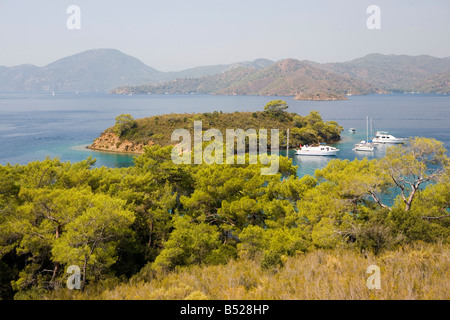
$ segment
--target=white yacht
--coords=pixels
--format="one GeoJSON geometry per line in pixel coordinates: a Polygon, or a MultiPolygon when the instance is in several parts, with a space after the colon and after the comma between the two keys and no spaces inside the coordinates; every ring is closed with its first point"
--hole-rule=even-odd
{"type": "Polygon", "coordinates": [[[404,143],[406,139],[402,138],[397,138],[392,135],[388,134],[388,132],[384,131],[377,131],[375,137],[372,141],[375,143],[390,144],[399,144],[404,143]]]}
{"type": "Polygon", "coordinates": [[[336,156],[337,154],[340,150],[331,146],[323,145],[303,146],[300,145],[299,149],[295,150],[295,154],[298,155],[319,156],[336,156]]]}

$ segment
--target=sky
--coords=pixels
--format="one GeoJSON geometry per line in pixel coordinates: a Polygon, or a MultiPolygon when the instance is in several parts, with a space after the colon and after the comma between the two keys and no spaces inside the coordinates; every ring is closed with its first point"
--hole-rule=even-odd
{"type": "Polygon", "coordinates": [[[444,0],[273,0],[169,0],[159,1],[145,0],[0,0],[0,65],[9,66],[28,64],[43,66],[64,57],[95,48],[114,48],[137,58],[146,64],[161,71],[175,71],[203,65],[226,64],[263,58],[274,60],[289,58],[314,61],[323,63],[347,61],[372,53],[419,55],[425,54],[440,57],[450,57],[450,0],[444,0]],[[368,29],[366,22],[371,14],[366,11],[371,4],[380,7],[380,29],[368,29]],[[70,15],[66,9],[73,4],[80,8],[80,29],[69,29],[66,23],[70,15]]]}

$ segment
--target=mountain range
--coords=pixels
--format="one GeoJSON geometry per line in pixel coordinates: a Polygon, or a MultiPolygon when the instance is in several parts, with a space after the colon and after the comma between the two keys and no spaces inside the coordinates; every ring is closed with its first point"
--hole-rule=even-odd
{"type": "Polygon", "coordinates": [[[446,94],[450,92],[450,58],[438,58],[424,55],[418,56],[372,54],[346,62],[330,63],[320,63],[304,60],[286,59],[275,62],[267,59],[260,59],[229,64],[205,66],[174,72],[162,72],[148,66],[139,60],[116,49],[94,49],[66,57],[42,67],[31,65],[23,65],[11,67],[0,66],[0,92],[107,92],[132,94],[147,93],[191,93],[269,95],[287,95],[309,100],[340,99],[347,95],[402,91],[430,92],[446,94]]]}
{"type": "Polygon", "coordinates": [[[339,75],[316,67],[307,62],[290,59],[284,59],[264,68],[239,67],[214,75],[197,78],[176,79],[172,81],[159,84],[120,87],[114,90],[113,93],[128,94],[174,94],[207,93],[226,95],[233,95],[296,96],[300,99],[308,98],[312,99],[320,94],[320,99],[341,99],[348,94],[367,94],[377,92],[377,88],[348,76],[339,75]]]}

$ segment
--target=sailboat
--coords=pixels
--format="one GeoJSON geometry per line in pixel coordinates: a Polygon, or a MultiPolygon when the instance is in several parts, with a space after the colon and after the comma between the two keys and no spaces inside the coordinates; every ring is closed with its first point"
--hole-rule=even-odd
{"type": "Polygon", "coordinates": [[[364,141],[364,140],[357,144],[355,144],[353,150],[356,151],[364,151],[373,152],[375,147],[373,143],[369,142],[369,122],[368,117],[367,115],[366,122],[367,122],[366,127],[366,141],[364,141]]]}

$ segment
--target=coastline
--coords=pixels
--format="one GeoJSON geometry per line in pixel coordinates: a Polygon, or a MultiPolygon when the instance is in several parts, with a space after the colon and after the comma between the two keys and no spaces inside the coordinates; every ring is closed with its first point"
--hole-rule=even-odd
{"type": "Polygon", "coordinates": [[[145,151],[139,152],[121,151],[116,151],[107,149],[97,148],[91,147],[91,145],[86,145],[88,146],[84,146],[85,149],[98,152],[101,152],[113,154],[132,155],[140,155],[145,153],[145,151]]]}

